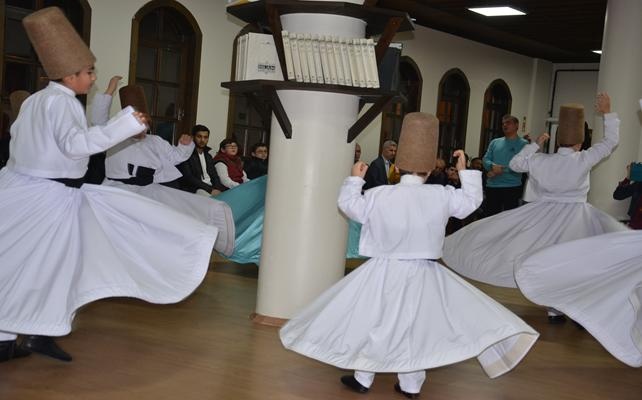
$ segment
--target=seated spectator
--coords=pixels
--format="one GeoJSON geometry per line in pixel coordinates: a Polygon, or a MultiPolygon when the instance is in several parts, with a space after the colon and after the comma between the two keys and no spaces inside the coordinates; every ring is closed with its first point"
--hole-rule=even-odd
{"type": "Polygon", "coordinates": [[[626,168],[627,172],[626,177],[618,185],[613,194],[613,198],[617,200],[623,200],[630,197],[631,199],[628,214],[630,218],[627,225],[633,229],[642,229],[642,205],[641,201],[642,197],[642,182],[638,182],[630,180],[631,174],[631,165],[629,164],[626,168]]]}
{"type": "Polygon", "coordinates": [[[195,125],[192,129],[192,136],[195,146],[193,153],[189,158],[177,166],[183,175],[182,186],[182,190],[207,196],[220,194],[222,186],[218,177],[213,159],[208,152],[212,149],[207,146],[210,131],[205,125],[195,125]]]}
{"type": "Polygon", "coordinates": [[[461,188],[461,184],[458,171],[454,165],[450,165],[446,170],[447,184],[456,188],[461,188]]]}
{"type": "Polygon", "coordinates": [[[470,160],[470,169],[474,169],[476,170],[483,171],[483,162],[482,158],[478,157],[475,157],[470,160]]]}
{"type": "Polygon", "coordinates": [[[249,179],[254,179],[267,174],[268,170],[268,149],[267,144],[261,142],[254,144],[251,148],[251,156],[244,160],[243,167],[246,174],[249,179]]]}
{"type": "Polygon", "coordinates": [[[222,191],[233,188],[249,180],[244,170],[242,161],[238,154],[238,143],[233,139],[228,138],[223,140],[220,144],[218,153],[214,157],[215,168],[222,186],[222,191]]]}

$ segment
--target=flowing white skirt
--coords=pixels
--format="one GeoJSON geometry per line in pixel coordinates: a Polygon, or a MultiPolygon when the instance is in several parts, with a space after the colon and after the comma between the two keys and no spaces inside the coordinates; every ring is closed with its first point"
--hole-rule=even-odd
{"type": "Polygon", "coordinates": [[[475,222],[446,237],[442,259],[452,269],[465,277],[493,285],[516,288],[514,269],[517,258],[546,247],[556,244],[606,233],[630,230],[626,226],[607,214],[587,203],[534,202],[475,222]]]}
{"type": "Polygon", "coordinates": [[[0,172],[0,329],[5,332],[57,336],[69,333],[75,312],[82,305],[101,298],[118,296],[139,298],[154,303],[171,303],[180,301],[193,292],[205,276],[217,233],[215,228],[169,208],[162,204],[130,192],[111,187],[88,185],[75,189],[50,180],[21,175],[4,168],[0,172]]]}
{"type": "Polygon", "coordinates": [[[537,252],[518,262],[515,276],[520,289],[529,300],[541,305],[551,306],[563,312],[580,324],[590,333],[616,358],[632,367],[642,367],[642,231],[628,231],[602,235],[557,245],[537,252]]]}
{"type": "Polygon", "coordinates": [[[218,228],[218,235],[214,247],[215,250],[227,256],[231,255],[234,251],[235,239],[235,226],[231,208],[224,202],[218,200],[171,188],[158,184],[153,184],[142,186],[130,185],[117,181],[106,179],[104,184],[130,191],[137,193],[145,197],[153,199],[170,207],[177,211],[187,214],[200,221],[218,228]]]}
{"type": "Polygon", "coordinates": [[[377,372],[407,372],[438,367],[477,357],[484,370],[491,378],[499,376],[516,366],[536,341],[538,333],[511,312],[436,262],[425,260],[401,260],[376,258],[369,260],[329,289],[285,325],[280,331],[281,341],[285,347],[301,354],[341,368],[377,372]]]}

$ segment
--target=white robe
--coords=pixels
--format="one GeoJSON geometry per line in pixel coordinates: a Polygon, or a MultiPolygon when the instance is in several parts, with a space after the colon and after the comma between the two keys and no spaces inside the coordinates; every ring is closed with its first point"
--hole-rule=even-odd
{"type": "Polygon", "coordinates": [[[207,270],[212,249],[217,233],[216,229],[154,201],[120,189],[87,184],[78,189],[44,178],[79,178],[84,175],[90,154],[102,151],[145,128],[133,117],[131,108],[125,109],[105,125],[88,128],[83,109],[71,90],[52,81],[48,87],[29,97],[22,105],[20,114],[11,128],[11,158],[6,168],[0,170],[0,246],[0,332],[57,336],[69,333],[76,310],[86,303],[102,298],[116,296],[136,297],[154,303],[177,302],[189,295],[201,282],[207,270]]]}
{"type": "Polygon", "coordinates": [[[160,183],[171,182],[183,176],[176,166],[190,157],[194,149],[194,144],[173,146],[159,136],[153,135],[145,135],[143,139],[130,138],[114,146],[107,151],[105,165],[106,177],[120,179],[126,179],[136,176],[136,169],[129,173],[128,164],[132,164],[135,168],[141,166],[154,169],[153,183],[160,183]]]}
{"type": "Polygon", "coordinates": [[[499,376],[517,365],[537,339],[538,333],[511,312],[433,260],[440,258],[446,222],[450,216],[463,218],[476,209],[482,201],[480,172],[476,171],[461,171],[462,189],[424,184],[419,177],[405,175],[397,186],[382,186],[360,193],[365,180],[352,176],[345,180],[339,196],[339,208],[350,218],[363,224],[360,241],[360,253],[372,258],[329,289],[289,321],[280,331],[281,341],[286,348],[341,368],[375,372],[408,372],[437,367],[477,357],[485,372],[491,377],[499,376]]]}
{"type": "Polygon", "coordinates": [[[129,139],[115,146],[108,150],[105,162],[106,176],[105,184],[131,191],[160,202],[178,211],[186,214],[217,228],[219,232],[214,247],[216,251],[228,256],[233,253],[235,240],[235,227],[231,209],[225,202],[164,186],[159,183],[171,181],[182,176],[174,165],[188,159],[192,153],[194,145],[188,146],[180,145],[176,147],[172,146],[159,136],[147,134],[143,140],[129,139]],[[130,185],[108,178],[125,179],[131,178],[127,167],[128,163],[139,166],[155,169],[154,182],[145,186],[130,185]]]}
{"type": "Polygon", "coordinates": [[[632,367],[642,367],[642,231],[629,231],[606,234],[560,244],[541,250],[518,262],[515,277],[520,289],[528,299],[538,304],[550,306],[564,313],[580,324],[600,342],[614,357],[632,367]]]}
{"type": "Polygon", "coordinates": [[[589,188],[589,174],[592,167],[612,152],[619,139],[619,120],[614,112],[604,116],[605,138],[587,150],[578,152],[568,148],[560,148],[556,154],[537,153],[538,144],[528,144],[510,161],[510,169],[529,173],[529,185],[536,198],[532,203],[475,222],[463,228],[445,238],[443,260],[448,266],[465,277],[503,287],[517,287],[514,276],[515,261],[520,257],[542,248],[559,243],[605,233],[629,230],[626,226],[607,214],[587,203],[586,199],[589,188]]]}
{"type": "MultiPolygon", "coordinates": [[[[105,163],[105,173],[107,178],[103,184],[117,187],[134,192],[162,203],[178,211],[189,215],[218,229],[218,234],[214,247],[216,251],[228,256],[233,253],[235,240],[235,227],[231,209],[225,202],[201,196],[164,186],[159,184],[173,181],[183,176],[175,165],[187,160],[191,155],[194,149],[194,144],[173,146],[159,136],[153,135],[147,135],[142,139],[130,138],[110,148],[107,152],[105,163]],[[136,169],[129,173],[128,164],[154,169],[153,183],[145,186],[139,186],[126,184],[112,179],[127,179],[136,175],[136,169]]],[[[95,96],[92,108],[92,121],[96,124],[101,124],[107,121],[112,96],[101,94],[95,96]]]]}

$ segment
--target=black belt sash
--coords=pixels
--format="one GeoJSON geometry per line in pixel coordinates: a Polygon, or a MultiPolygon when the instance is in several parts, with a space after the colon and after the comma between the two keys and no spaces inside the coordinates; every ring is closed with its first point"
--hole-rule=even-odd
{"type": "MultiPolygon", "coordinates": [[[[119,179],[117,178],[109,178],[109,179],[131,185],[142,186],[146,186],[153,183],[154,174],[156,170],[152,168],[138,166],[136,171],[136,175],[132,177],[119,179]]],[[[133,164],[128,164],[128,172],[132,175],[135,167],[133,164]]]]}
{"type": "Polygon", "coordinates": [[[80,188],[83,185],[84,181],[84,177],[82,178],[47,178],[50,180],[58,182],[63,184],[68,187],[76,188],[80,188]]]}

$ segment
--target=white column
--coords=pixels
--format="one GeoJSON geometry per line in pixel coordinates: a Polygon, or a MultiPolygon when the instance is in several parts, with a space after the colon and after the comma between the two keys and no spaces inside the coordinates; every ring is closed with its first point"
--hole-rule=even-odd
{"type": "MultiPolygon", "coordinates": [[[[325,92],[280,90],[278,94],[292,124],[292,139],[286,139],[275,117],[272,118],[270,150],[270,170],[267,187],[263,242],[260,262],[256,311],[259,317],[257,321],[273,318],[289,318],[344,275],[347,237],[347,221],[337,209],[337,196],[343,179],[349,175],[354,153],[354,143],[347,144],[347,131],[358,118],[358,96],[325,92]]],[[[281,17],[283,28],[289,32],[327,34],[350,38],[365,37],[365,23],[357,19],[343,16],[316,14],[288,14],[281,17]]]]}
{"type": "MultiPolygon", "coordinates": [[[[612,101],[612,110],[617,112],[621,121],[620,130],[620,144],[609,158],[598,165],[591,173],[591,189],[588,202],[616,217],[625,217],[629,201],[615,201],[611,196],[618,182],[624,178],[626,163],[642,160],[640,113],[640,107],[638,101],[642,96],[642,24],[642,2],[638,0],[608,0],[598,83],[598,90],[608,92],[612,101]]],[[[603,123],[601,117],[596,117],[593,143],[603,138],[603,123]]]]}

